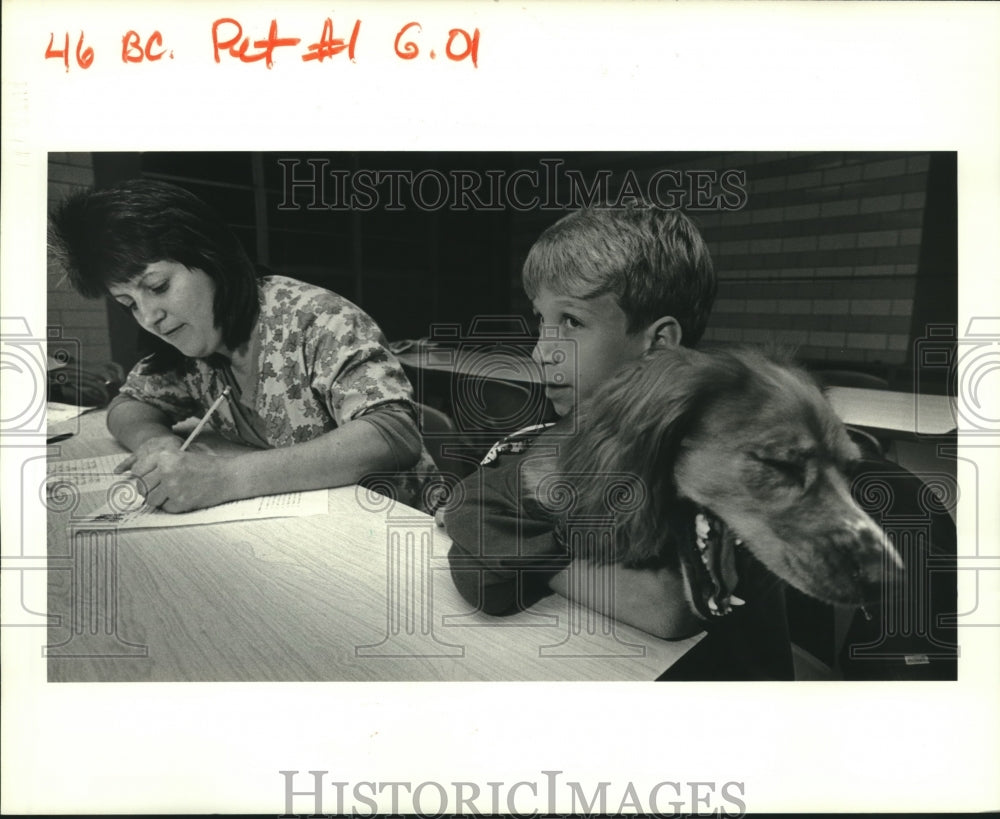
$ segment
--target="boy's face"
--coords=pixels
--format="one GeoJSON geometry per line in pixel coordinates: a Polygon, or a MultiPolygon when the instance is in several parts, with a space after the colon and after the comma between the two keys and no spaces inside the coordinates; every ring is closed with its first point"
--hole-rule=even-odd
{"type": "Polygon", "coordinates": [[[555,293],[543,287],[533,301],[534,312],[539,322],[539,337],[533,352],[533,359],[542,366],[547,397],[559,415],[564,416],[572,412],[599,387],[624,366],[642,356],[650,344],[644,331],[627,333],[627,318],[614,295],[609,293],[590,299],[583,299],[555,293]]]}

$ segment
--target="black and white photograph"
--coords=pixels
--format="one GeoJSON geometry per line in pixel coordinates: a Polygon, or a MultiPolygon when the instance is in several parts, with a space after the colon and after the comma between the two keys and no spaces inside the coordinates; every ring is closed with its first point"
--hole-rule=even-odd
{"type": "Polygon", "coordinates": [[[3,225],[3,628],[5,813],[572,814],[982,810],[996,806],[997,554],[997,296],[998,118],[981,104],[997,91],[996,10],[961,4],[747,4],[463,3],[183,7],[30,7],[6,3],[3,225]]]}
{"type": "Polygon", "coordinates": [[[51,262],[48,273],[52,402],[68,421],[48,425],[54,442],[46,477],[49,506],[49,679],[101,681],[956,679],[957,643],[941,617],[955,612],[955,465],[937,452],[956,441],[948,370],[931,357],[954,356],[957,303],[955,153],[825,152],[455,154],[98,153],[49,155],[51,262]]]}

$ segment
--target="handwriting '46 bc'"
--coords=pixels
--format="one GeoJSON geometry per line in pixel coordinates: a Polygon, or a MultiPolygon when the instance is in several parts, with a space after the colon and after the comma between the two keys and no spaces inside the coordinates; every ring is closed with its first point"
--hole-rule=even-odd
{"type": "MultiPolygon", "coordinates": [[[[159,30],[144,39],[135,30],[130,30],[122,38],[121,61],[127,63],[155,62],[166,56],[173,60],[173,52],[164,48],[163,38],[159,30]]],[[[55,41],[55,33],[50,33],[50,40],[45,52],[45,59],[60,59],[68,72],[70,67],[70,58],[74,53],[70,47],[70,34],[64,33],[61,45],[55,41]]],[[[76,42],[75,61],[78,68],[89,69],[95,60],[94,48],[84,44],[85,36],[82,30],[76,42]]]]}

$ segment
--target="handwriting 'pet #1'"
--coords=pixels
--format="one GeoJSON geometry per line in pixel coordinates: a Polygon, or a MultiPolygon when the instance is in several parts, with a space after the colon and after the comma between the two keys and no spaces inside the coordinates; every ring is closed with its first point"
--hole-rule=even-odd
{"type": "Polygon", "coordinates": [[[808,373],[750,350],[710,353],[682,349],[652,354],[608,383],[581,410],[574,435],[557,424],[540,438],[560,452],[556,460],[533,462],[525,488],[565,526],[569,522],[614,517],[613,550],[579,555],[596,561],[617,562],[632,568],[669,568],[682,574],[693,611],[704,618],[723,615],[744,602],[732,593],[738,581],[735,551],[743,547],[780,579],[824,602],[859,605],[879,598],[886,566],[903,564],[879,526],[852,500],[849,477],[861,452],[808,373]]]}

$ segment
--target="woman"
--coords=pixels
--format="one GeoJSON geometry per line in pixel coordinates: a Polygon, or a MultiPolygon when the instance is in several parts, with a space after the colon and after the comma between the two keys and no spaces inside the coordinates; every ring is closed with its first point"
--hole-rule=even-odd
{"type": "Polygon", "coordinates": [[[108,410],[108,429],[133,455],[120,466],[143,479],[148,503],[173,513],[247,497],[368,482],[404,502],[429,511],[435,467],[419,436],[411,387],[374,321],[356,306],[332,292],[282,276],[260,276],[230,228],[199,198],[176,186],[149,180],[137,180],[72,196],[53,216],[54,242],[64,259],[72,286],[85,297],[110,296],[156,339],[157,350],[136,365],[108,410]],[[171,429],[180,420],[203,415],[228,385],[231,394],[211,416],[211,425],[225,438],[248,446],[246,453],[220,457],[180,449],[182,441],[171,429]]]}

